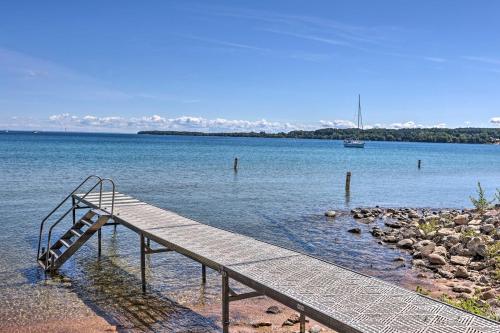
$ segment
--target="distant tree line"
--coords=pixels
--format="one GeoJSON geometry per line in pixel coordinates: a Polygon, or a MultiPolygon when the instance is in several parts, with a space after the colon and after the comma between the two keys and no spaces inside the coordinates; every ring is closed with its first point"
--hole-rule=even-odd
{"type": "Polygon", "coordinates": [[[295,131],[274,133],[258,132],[207,133],[201,132],[177,131],[141,131],[137,134],[164,135],[210,136],[237,137],[289,138],[342,140],[352,138],[361,139],[367,141],[394,141],[417,142],[461,143],[473,143],[477,144],[494,143],[500,143],[500,128],[457,128],[453,129],[443,128],[424,128],[402,129],[389,129],[379,128],[362,130],[356,129],[343,129],[325,128],[312,131],[307,131],[297,130],[295,131]]]}

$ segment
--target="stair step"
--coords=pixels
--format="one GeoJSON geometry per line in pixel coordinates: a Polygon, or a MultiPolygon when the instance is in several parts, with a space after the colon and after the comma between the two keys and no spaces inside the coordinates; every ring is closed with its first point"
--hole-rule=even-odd
{"type": "Polygon", "coordinates": [[[56,259],[62,255],[62,252],[60,250],[56,249],[52,249],[49,251],[52,257],[53,255],[56,259]]]}
{"type": "Polygon", "coordinates": [[[89,220],[83,219],[81,219],[81,222],[87,226],[90,227],[93,225],[93,222],[89,220]]]}
{"type": "Polygon", "coordinates": [[[75,242],[71,241],[71,239],[60,239],[59,241],[67,248],[68,248],[75,242]]]}
{"type": "Polygon", "coordinates": [[[82,232],[75,229],[71,229],[70,232],[74,235],[79,238],[80,237],[84,234],[82,232]]]}

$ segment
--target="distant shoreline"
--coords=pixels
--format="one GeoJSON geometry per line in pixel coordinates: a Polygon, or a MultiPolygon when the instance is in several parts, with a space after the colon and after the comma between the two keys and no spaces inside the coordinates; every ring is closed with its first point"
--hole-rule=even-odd
{"type": "Polygon", "coordinates": [[[143,135],[170,135],[193,136],[245,137],[270,138],[316,139],[329,140],[342,140],[355,137],[367,141],[421,142],[438,143],[458,143],[481,144],[500,144],[500,128],[457,128],[453,129],[441,128],[394,129],[369,129],[360,131],[356,129],[340,129],[327,128],[311,131],[295,131],[274,133],[258,132],[225,132],[213,133],[186,131],[162,131],[158,130],[148,131],[140,131],[136,134],[143,135]]]}

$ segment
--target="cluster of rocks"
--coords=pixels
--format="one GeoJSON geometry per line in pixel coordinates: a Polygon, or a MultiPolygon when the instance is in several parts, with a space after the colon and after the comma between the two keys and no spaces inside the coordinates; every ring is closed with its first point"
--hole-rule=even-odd
{"type": "Polygon", "coordinates": [[[452,291],[458,293],[462,297],[469,297],[476,289],[482,292],[480,297],[494,307],[499,307],[500,283],[500,206],[480,213],[473,210],[458,210],[396,209],[375,208],[358,208],[351,211],[352,216],[360,222],[365,223],[377,223],[371,229],[371,234],[380,239],[379,243],[403,249],[413,256],[412,265],[422,271],[421,277],[457,279],[452,291]]]}

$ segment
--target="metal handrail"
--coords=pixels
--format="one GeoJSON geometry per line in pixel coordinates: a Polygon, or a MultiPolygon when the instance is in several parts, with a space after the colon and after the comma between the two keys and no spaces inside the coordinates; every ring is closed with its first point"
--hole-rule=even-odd
{"type": "Polygon", "coordinates": [[[101,209],[102,195],[102,184],[107,181],[108,182],[111,184],[112,188],[112,193],[111,212],[111,218],[113,217],[114,209],[115,195],[115,191],[116,187],[115,183],[112,179],[108,178],[104,178],[102,179],[101,180],[100,198],[99,203],[99,209],[101,209]]]}
{"type": "Polygon", "coordinates": [[[45,223],[62,205],[70,198],[85,184],[91,179],[96,177],[99,181],[98,183],[102,181],[102,178],[96,175],[90,175],[78,185],[75,189],[52,210],[42,221],[40,225],[37,254],[37,259],[38,259],[40,255],[41,237],[42,239],[43,228],[45,223]]]}
{"type": "Polygon", "coordinates": [[[70,212],[77,208],[80,203],[89,194],[99,185],[99,209],[101,209],[102,202],[103,184],[105,182],[109,182],[112,186],[112,194],[111,213],[111,217],[113,217],[114,209],[115,194],[115,190],[116,186],[113,180],[108,178],[103,178],[96,176],[89,176],[86,180],[79,185],[71,194],[50,213],[42,222],[39,239],[38,254],[37,258],[41,257],[40,256],[40,250],[41,236],[44,222],[70,197],[75,194],[78,189],[86,182],[90,179],[94,177],[98,178],[100,180],[73,204],[71,208],[62,215],[56,222],[52,224],[49,230],[47,240],[47,247],[45,261],[45,267],[48,267],[49,254],[50,248],[50,243],[52,231],[70,212]]]}

